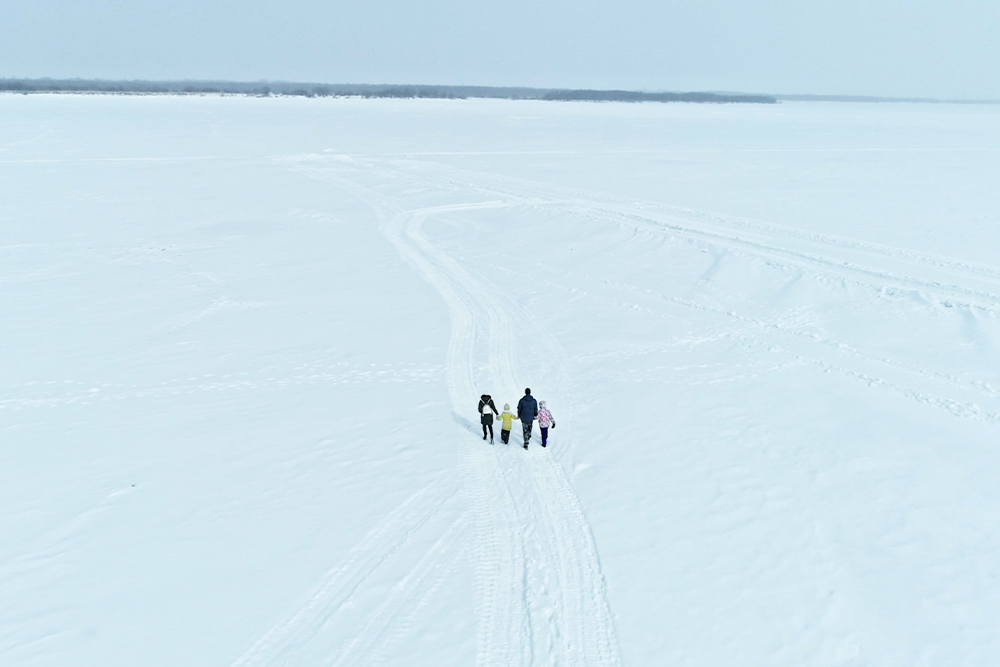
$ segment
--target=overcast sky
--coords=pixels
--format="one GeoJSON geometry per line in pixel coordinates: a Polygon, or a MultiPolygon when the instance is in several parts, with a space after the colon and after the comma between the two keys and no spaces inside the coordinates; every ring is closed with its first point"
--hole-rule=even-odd
{"type": "Polygon", "coordinates": [[[0,77],[57,77],[175,79],[285,80],[339,83],[422,83],[794,93],[851,94],[953,98],[1000,98],[1000,0],[656,0],[541,0],[431,0],[420,2],[397,0],[0,0],[0,77]]]}

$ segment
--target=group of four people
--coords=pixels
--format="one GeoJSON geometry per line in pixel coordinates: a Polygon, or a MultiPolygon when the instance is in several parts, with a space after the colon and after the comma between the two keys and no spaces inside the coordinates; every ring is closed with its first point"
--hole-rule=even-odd
{"type": "Polygon", "coordinates": [[[501,439],[504,444],[509,444],[509,438],[514,418],[521,420],[524,440],[524,449],[528,449],[528,444],[531,437],[534,419],[538,419],[542,437],[541,447],[546,447],[549,427],[554,428],[555,424],[551,412],[547,409],[545,401],[537,402],[531,394],[530,388],[525,388],[525,394],[518,403],[516,415],[510,412],[510,405],[505,403],[503,412],[498,412],[492,398],[489,394],[483,394],[480,399],[478,409],[481,416],[481,422],[483,430],[483,439],[486,440],[488,431],[490,444],[494,442],[493,429],[493,423],[495,415],[501,422],[501,439]]]}

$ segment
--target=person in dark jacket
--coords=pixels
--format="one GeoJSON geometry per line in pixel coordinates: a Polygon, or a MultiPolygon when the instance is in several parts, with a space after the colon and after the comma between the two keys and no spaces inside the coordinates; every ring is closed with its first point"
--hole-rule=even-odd
{"type": "Polygon", "coordinates": [[[481,422],[483,429],[483,439],[486,440],[487,436],[487,428],[489,431],[489,436],[490,444],[493,444],[494,435],[493,432],[493,424],[494,416],[499,414],[491,396],[487,394],[483,394],[480,399],[478,409],[481,416],[481,422]]]}
{"type": "Polygon", "coordinates": [[[520,400],[517,407],[517,413],[518,419],[522,422],[524,441],[524,448],[528,449],[528,443],[532,434],[532,430],[533,420],[538,416],[538,408],[536,400],[532,397],[530,388],[525,388],[525,394],[520,400]]]}

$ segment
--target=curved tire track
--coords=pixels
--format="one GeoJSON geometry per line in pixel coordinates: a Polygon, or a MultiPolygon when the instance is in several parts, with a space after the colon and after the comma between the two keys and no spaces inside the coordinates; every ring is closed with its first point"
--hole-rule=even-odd
{"type": "MultiPolygon", "coordinates": [[[[526,457],[521,456],[508,471],[501,470],[493,451],[482,447],[464,447],[463,462],[476,469],[476,504],[484,534],[480,541],[479,568],[483,600],[478,665],[523,665],[543,657],[558,665],[620,665],[616,632],[607,599],[606,586],[593,534],[570,482],[550,451],[536,447],[526,457]],[[547,633],[550,656],[532,656],[527,641],[545,629],[528,626],[529,608],[549,596],[555,597],[555,614],[547,633]],[[518,582],[517,569],[553,568],[546,591],[533,590],[524,582],[547,577],[526,572],[518,582]],[[541,562],[524,563],[529,527],[540,540],[541,562]],[[494,516],[503,507],[517,506],[517,515],[494,516]],[[519,548],[512,551],[502,542],[519,541],[519,548]],[[516,567],[510,569],[502,563],[510,558],[516,567]]],[[[485,284],[421,235],[421,224],[430,214],[509,205],[499,201],[479,204],[436,207],[399,215],[388,232],[391,239],[446,299],[452,313],[453,331],[448,363],[455,409],[474,404],[478,394],[473,371],[477,330],[487,336],[492,386],[516,392],[515,378],[519,375],[514,319],[533,329],[531,322],[493,293],[485,284]]],[[[534,344],[550,348],[556,345],[541,331],[531,331],[534,344]]]]}
{"type": "MultiPolygon", "coordinates": [[[[606,587],[593,536],[571,483],[550,451],[535,448],[526,455],[518,448],[505,449],[485,447],[471,437],[460,444],[459,465],[476,519],[475,569],[477,576],[477,664],[481,667],[511,667],[541,663],[578,666],[620,664],[616,634],[607,599],[606,587]],[[531,609],[550,604],[555,612],[547,625],[532,625],[531,609]],[[510,454],[513,465],[501,467],[501,458],[510,454]],[[538,646],[546,647],[542,656],[535,653],[538,646]],[[537,558],[528,561],[529,547],[537,558]]],[[[563,353],[528,314],[423,236],[421,226],[429,216],[520,205],[519,197],[406,210],[388,198],[348,177],[373,172],[382,177],[403,177],[414,183],[415,177],[381,165],[355,166],[288,164],[289,168],[314,178],[335,183],[374,209],[384,234],[400,254],[446,301],[451,320],[447,373],[455,415],[465,414],[478,398],[477,382],[488,380],[493,392],[515,392],[520,371],[552,370],[544,360],[561,359],[563,353]],[[515,332],[531,329],[532,347],[543,349],[538,359],[524,359],[515,332]]],[[[365,652],[346,649],[337,664],[358,658],[365,652]]],[[[384,627],[377,622],[365,637],[378,637],[384,627]]],[[[393,617],[391,604],[376,612],[376,616],[393,617]]],[[[447,188],[449,184],[439,181],[431,185],[447,188]]]]}

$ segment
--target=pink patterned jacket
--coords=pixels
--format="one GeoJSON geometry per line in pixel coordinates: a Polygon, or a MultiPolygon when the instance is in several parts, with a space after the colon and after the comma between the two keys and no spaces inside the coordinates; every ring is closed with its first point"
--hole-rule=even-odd
{"type": "Polygon", "coordinates": [[[538,416],[538,420],[540,428],[549,428],[552,424],[554,420],[551,414],[547,407],[543,407],[539,409],[538,416]]]}

